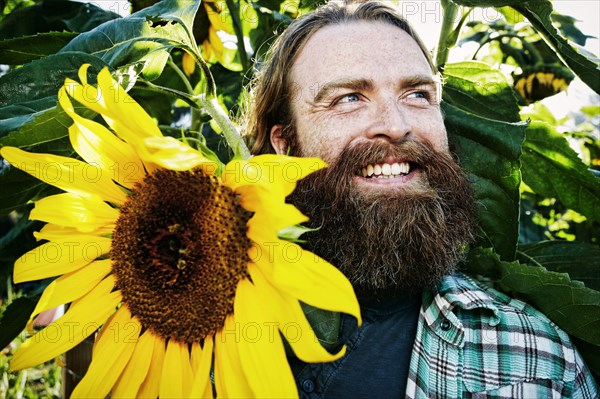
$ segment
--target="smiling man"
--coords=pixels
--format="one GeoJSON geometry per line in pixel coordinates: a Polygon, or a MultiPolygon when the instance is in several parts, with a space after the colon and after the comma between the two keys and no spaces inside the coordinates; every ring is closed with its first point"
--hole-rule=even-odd
{"type": "Polygon", "coordinates": [[[595,384],[567,335],[535,309],[482,286],[455,270],[475,232],[474,198],[464,173],[450,152],[440,104],[440,83],[428,52],[405,20],[385,4],[371,1],[352,4],[333,2],[297,20],[276,40],[255,82],[247,127],[254,140],[253,151],[323,158],[331,166],[302,180],[289,200],[310,218],[310,225],[320,229],[307,235],[306,247],[336,265],[351,280],[360,301],[364,324],[358,329],[351,319],[342,318],[339,328],[339,344],[346,343],[349,349],[343,358],[330,364],[307,364],[294,357],[290,359],[302,398],[377,397],[441,398],[484,397],[505,398],[598,397],[595,384]]]}

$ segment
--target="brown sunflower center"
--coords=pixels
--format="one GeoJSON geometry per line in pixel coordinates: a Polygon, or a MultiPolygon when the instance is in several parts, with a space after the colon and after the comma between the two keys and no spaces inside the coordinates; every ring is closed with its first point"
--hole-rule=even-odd
{"type": "Polygon", "coordinates": [[[236,287],[239,280],[247,277],[248,250],[252,244],[246,234],[246,224],[251,214],[240,206],[238,196],[230,189],[222,185],[215,177],[207,176],[200,170],[182,172],[160,170],[149,175],[136,186],[121,209],[113,234],[111,254],[118,285],[122,293],[123,301],[144,326],[160,336],[187,343],[196,342],[220,329],[227,315],[232,313],[236,287]]]}

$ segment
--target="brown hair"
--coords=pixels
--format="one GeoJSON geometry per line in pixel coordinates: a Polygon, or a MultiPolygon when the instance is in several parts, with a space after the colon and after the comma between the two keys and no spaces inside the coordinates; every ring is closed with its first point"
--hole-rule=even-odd
{"type": "Polygon", "coordinates": [[[357,21],[376,21],[388,23],[400,28],[409,34],[418,44],[426,58],[434,74],[436,70],[429,53],[420,39],[404,17],[391,7],[376,1],[361,2],[357,1],[336,1],[324,5],[294,21],[275,41],[266,55],[266,59],[254,80],[246,108],[246,135],[250,142],[252,154],[275,153],[270,141],[270,132],[273,126],[279,124],[284,125],[284,131],[293,126],[292,114],[290,107],[290,101],[294,94],[291,89],[291,85],[288,79],[290,69],[297,55],[313,34],[325,26],[357,21]]]}

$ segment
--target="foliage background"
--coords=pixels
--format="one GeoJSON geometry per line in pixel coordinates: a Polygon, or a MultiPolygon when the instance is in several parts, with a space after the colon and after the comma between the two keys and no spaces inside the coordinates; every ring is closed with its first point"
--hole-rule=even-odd
{"type": "MultiPolygon", "coordinates": [[[[442,0],[443,18],[435,59],[446,83],[442,103],[450,138],[475,187],[480,219],[479,238],[463,267],[466,272],[536,306],[572,336],[598,380],[600,364],[600,105],[596,102],[559,121],[539,100],[565,90],[575,76],[600,94],[600,76],[597,56],[581,49],[588,38],[572,17],[554,12],[550,0],[442,0]],[[449,54],[465,43],[477,44],[468,61],[448,64],[449,54]],[[494,7],[503,17],[493,21],[478,21],[468,17],[479,7],[494,7]]],[[[97,72],[105,65],[158,122],[164,133],[212,151],[225,161],[233,155],[206,109],[208,99],[213,99],[232,116],[238,115],[246,87],[275,34],[283,30],[293,19],[322,2],[315,0],[238,0],[197,2],[180,0],[132,1],[132,15],[123,17],[89,3],[43,0],[0,0],[0,36],[0,146],[11,145],[34,151],[73,156],[66,129],[71,122],[57,104],[56,93],[66,77],[74,78],[81,63],[89,62],[97,72]],[[217,91],[212,94],[210,81],[194,61],[193,55],[201,55],[208,63],[217,91]]],[[[38,244],[31,234],[42,226],[26,218],[35,200],[55,192],[53,188],[3,163],[0,167],[0,237],[0,312],[0,348],[4,348],[0,365],[0,397],[56,397],[60,379],[55,364],[11,374],[6,365],[14,345],[26,335],[22,329],[48,281],[14,285],[11,279],[13,260],[38,244]]]]}

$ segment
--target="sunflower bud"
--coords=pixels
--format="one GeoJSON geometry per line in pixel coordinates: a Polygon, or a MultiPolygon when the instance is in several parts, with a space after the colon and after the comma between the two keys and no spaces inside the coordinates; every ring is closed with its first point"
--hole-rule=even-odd
{"type": "Polygon", "coordinates": [[[566,90],[569,84],[574,79],[574,74],[568,69],[560,65],[554,64],[550,65],[546,64],[544,65],[539,65],[524,68],[522,73],[517,75],[513,74],[514,86],[515,90],[521,95],[523,102],[527,105],[540,100],[554,95],[566,90]]]}

